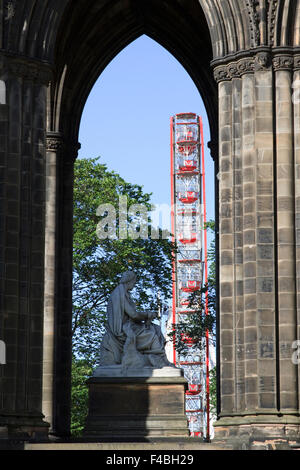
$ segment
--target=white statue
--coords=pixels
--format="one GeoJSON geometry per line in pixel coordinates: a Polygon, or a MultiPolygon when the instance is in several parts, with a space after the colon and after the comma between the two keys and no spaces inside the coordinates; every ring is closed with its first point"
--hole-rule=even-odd
{"type": "Polygon", "coordinates": [[[156,315],[156,312],[137,312],[136,308],[129,291],[133,288],[136,282],[136,275],[131,271],[127,271],[122,276],[120,283],[112,292],[108,302],[107,311],[107,323],[106,332],[101,343],[100,356],[100,363],[94,375],[99,375],[103,369],[112,368],[119,366],[125,375],[128,368],[132,370],[140,370],[145,368],[160,369],[166,367],[175,367],[168,360],[165,353],[165,341],[160,327],[152,322],[156,315]]]}

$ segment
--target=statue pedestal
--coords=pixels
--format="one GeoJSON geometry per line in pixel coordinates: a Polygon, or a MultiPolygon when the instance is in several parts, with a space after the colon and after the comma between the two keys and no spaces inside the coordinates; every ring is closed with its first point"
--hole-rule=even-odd
{"type": "Polygon", "coordinates": [[[102,440],[122,440],[126,441],[143,440],[160,437],[185,437],[189,435],[187,419],[185,413],[185,393],[187,382],[180,369],[167,368],[155,369],[151,373],[134,371],[128,370],[126,376],[117,376],[117,369],[109,377],[105,375],[105,368],[102,376],[94,376],[88,380],[89,394],[89,411],[86,423],[85,436],[102,440]]]}

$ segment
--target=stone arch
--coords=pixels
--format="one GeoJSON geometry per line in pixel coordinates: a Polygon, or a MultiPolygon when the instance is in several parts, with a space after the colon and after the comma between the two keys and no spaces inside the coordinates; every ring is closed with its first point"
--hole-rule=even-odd
{"type": "Polygon", "coordinates": [[[298,46],[300,45],[299,30],[299,11],[300,5],[298,1],[292,2],[288,0],[277,0],[277,2],[273,2],[273,9],[271,4],[270,7],[270,23],[271,27],[274,31],[274,38],[272,38],[274,42],[274,47],[287,47],[298,46]]]}
{"type": "MultiPolygon", "coordinates": [[[[216,175],[219,171],[216,156],[218,141],[218,92],[211,65],[213,59],[218,63],[224,56],[233,55],[251,47],[251,16],[248,4],[237,0],[225,1],[169,1],[150,0],[146,2],[117,0],[111,7],[111,2],[103,1],[96,4],[92,1],[81,0],[76,2],[66,2],[65,7],[56,31],[56,40],[51,50],[46,48],[54,64],[54,76],[48,91],[48,107],[47,128],[50,159],[54,159],[55,152],[60,153],[60,171],[63,176],[61,185],[56,189],[60,194],[61,200],[59,220],[64,220],[65,229],[61,228],[61,233],[65,234],[68,226],[72,223],[70,210],[66,206],[71,197],[72,187],[72,160],[76,158],[78,134],[81,116],[85,102],[93,85],[110,60],[132,41],[142,34],[146,34],[164,47],[177,58],[190,75],[202,96],[207,111],[212,137],[212,141],[210,146],[215,163],[216,175]]],[[[61,290],[68,291],[71,299],[71,261],[66,262],[71,239],[67,242],[64,234],[65,242],[64,256],[61,252],[60,258],[64,259],[63,266],[54,254],[57,264],[57,286],[62,286],[55,295],[51,287],[49,293],[50,299],[55,297],[59,305],[65,304],[65,315],[70,317],[70,307],[61,290]]],[[[67,413],[61,414],[59,402],[63,403],[65,399],[60,391],[69,387],[62,385],[62,378],[56,378],[56,403],[57,409],[54,414],[60,422],[67,413]]],[[[56,362],[67,363],[67,353],[62,351],[61,340],[57,339],[55,349],[57,353],[56,362]]],[[[50,216],[49,226],[46,232],[46,243],[51,244],[53,221],[50,216]]],[[[68,425],[56,423],[54,427],[58,433],[68,425]]],[[[48,179],[49,191],[53,195],[54,180],[48,179]]],[[[56,337],[60,328],[59,324],[64,315],[56,319],[56,337]]],[[[46,258],[46,273],[53,268],[50,261],[48,267],[46,258]]],[[[69,373],[66,369],[60,376],[68,377],[69,373]]],[[[218,195],[218,183],[216,179],[216,192],[218,195]]],[[[46,299],[49,294],[46,288],[46,299]]]]}
{"type": "MultiPolygon", "coordinates": [[[[55,69],[54,78],[48,90],[48,158],[49,166],[61,175],[56,181],[56,190],[60,194],[58,203],[53,197],[54,179],[48,178],[48,194],[52,200],[46,231],[46,244],[53,246],[52,239],[60,232],[61,240],[56,240],[60,253],[52,253],[52,259],[46,260],[46,294],[49,317],[54,314],[52,327],[55,331],[54,345],[55,361],[61,371],[54,375],[55,402],[46,404],[45,415],[51,420],[54,432],[61,434],[68,426],[68,414],[61,412],[62,407],[67,408],[67,396],[66,391],[69,387],[70,367],[70,338],[64,337],[63,325],[71,314],[71,268],[70,248],[72,241],[67,229],[72,223],[71,214],[73,160],[76,156],[76,145],[82,111],[91,89],[98,77],[113,57],[131,42],[142,34],[146,34],[166,48],[179,60],[189,73],[204,98],[211,127],[212,134],[217,144],[218,122],[217,88],[210,65],[213,56],[210,35],[203,12],[198,2],[168,2],[162,3],[155,0],[147,3],[135,2],[116,2],[113,12],[107,2],[100,3],[99,8],[91,6],[96,2],[77,2],[75,9],[72,3],[66,10],[57,33],[56,48],[54,52],[55,69]],[[47,282],[47,271],[56,269],[56,287],[47,282]],[[56,212],[58,219],[62,225],[53,231],[54,222],[52,216],[56,212]],[[53,418],[50,418],[52,405],[54,409],[53,418]],[[52,266],[53,259],[56,259],[56,267],[52,266]],[[52,303],[55,296],[56,308],[52,303]],[[87,14],[82,22],[83,12],[87,14]],[[201,29],[196,28],[200,22],[201,29]],[[199,50],[204,51],[199,56],[199,50]]],[[[49,376],[44,382],[48,393],[53,385],[49,376]]]]}
{"type": "Polygon", "coordinates": [[[49,403],[53,432],[63,436],[69,429],[70,343],[72,244],[72,186],[73,164],[78,147],[78,129],[84,103],[97,77],[113,57],[124,47],[142,34],[146,34],[170,51],[187,70],[202,95],[208,114],[213,140],[211,144],[220,186],[216,192],[220,210],[220,356],[220,407],[219,436],[243,435],[245,420],[255,442],[268,435],[270,427],[276,423],[278,436],[288,440],[293,436],[299,436],[300,414],[299,370],[290,362],[289,342],[300,336],[299,308],[300,304],[299,171],[300,164],[299,135],[299,101],[292,99],[292,83],[300,83],[300,0],[77,0],[25,0],[2,0],[0,8],[0,74],[6,85],[6,104],[1,107],[3,149],[0,153],[2,185],[1,190],[6,199],[0,214],[0,224],[7,232],[0,235],[0,307],[3,338],[7,346],[7,364],[2,369],[0,394],[4,409],[0,414],[0,426],[35,433],[47,428],[42,416],[41,365],[44,359],[44,386],[51,399],[49,403]]]}
{"type": "Polygon", "coordinates": [[[119,52],[131,42],[142,34],[146,34],[163,46],[178,59],[191,76],[203,97],[207,108],[211,126],[215,129],[217,120],[217,91],[211,75],[210,64],[212,54],[210,37],[205,18],[199,3],[195,2],[189,7],[176,2],[164,3],[154,1],[141,3],[135,1],[127,2],[117,1],[112,13],[110,6],[105,2],[99,4],[99,8],[91,7],[91,3],[85,1],[84,6],[79,2],[75,9],[72,4],[66,10],[57,34],[57,47],[55,52],[56,74],[51,91],[51,99],[53,106],[49,120],[52,131],[59,131],[68,136],[68,139],[74,141],[77,137],[81,115],[85,102],[94,83],[106,66],[113,58],[119,52]],[[74,118],[72,123],[64,121],[63,117],[70,113],[71,108],[74,118]],[[84,24],[81,22],[82,8],[86,9],[86,18],[84,24]],[[201,34],[197,30],[196,25],[201,23],[201,34]],[[70,50],[75,51],[71,56],[70,50]],[[71,23],[70,17],[74,18],[71,23]]]}
{"type": "Polygon", "coordinates": [[[299,46],[299,0],[202,0],[190,2],[181,1],[171,2],[167,1],[162,3],[154,0],[150,0],[141,5],[135,0],[125,3],[121,0],[115,1],[113,6],[106,0],[98,2],[99,8],[90,2],[83,3],[79,1],[75,4],[73,0],[46,0],[42,3],[35,0],[29,0],[17,8],[16,0],[6,0],[0,13],[3,22],[1,42],[3,50],[29,58],[40,60],[53,65],[55,61],[55,52],[60,29],[65,39],[71,34],[72,26],[77,11],[82,12],[82,16],[77,19],[79,28],[86,21],[95,13],[111,11],[109,15],[112,27],[118,16],[128,30],[129,23],[135,24],[134,29],[146,27],[150,12],[151,18],[155,17],[154,7],[158,13],[158,18],[161,24],[160,14],[169,24],[180,15],[187,18],[189,16],[194,26],[204,27],[204,31],[209,29],[211,38],[209,42],[212,50],[213,59],[219,59],[242,51],[261,46],[299,46]]]}

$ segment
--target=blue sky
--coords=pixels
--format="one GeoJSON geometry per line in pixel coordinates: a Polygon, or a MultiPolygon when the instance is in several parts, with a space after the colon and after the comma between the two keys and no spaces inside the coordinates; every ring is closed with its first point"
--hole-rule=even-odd
{"type": "Polygon", "coordinates": [[[194,112],[202,116],[204,124],[206,179],[207,219],[214,218],[214,170],[213,163],[206,145],[210,138],[208,123],[204,106],[199,93],[190,77],[178,61],[165,49],[145,35],[129,45],[113,59],[100,76],[93,88],[86,103],[82,117],[79,138],[82,146],[78,158],[92,158],[101,156],[101,162],[107,164],[108,168],[117,172],[128,182],[142,185],[145,192],[153,192],[152,201],[155,204],[170,204],[170,116],[182,112],[194,112]]]}

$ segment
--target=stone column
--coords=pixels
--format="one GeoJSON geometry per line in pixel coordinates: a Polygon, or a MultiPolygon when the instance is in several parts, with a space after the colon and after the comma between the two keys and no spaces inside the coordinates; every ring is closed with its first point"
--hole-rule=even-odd
{"type": "Polygon", "coordinates": [[[59,133],[47,131],[46,177],[45,259],[44,334],[43,378],[43,412],[50,425],[49,432],[55,436],[68,437],[70,430],[71,386],[72,330],[72,289],[73,215],[73,190],[74,164],[80,145],[71,143],[59,133]]]}
{"type": "Polygon", "coordinates": [[[230,410],[234,408],[234,388],[233,377],[235,364],[234,360],[233,341],[234,332],[233,325],[235,315],[234,306],[232,302],[234,277],[233,262],[233,249],[234,245],[233,238],[233,226],[232,218],[233,210],[232,206],[233,202],[233,182],[232,159],[232,84],[230,80],[219,82],[219,101],[220,105],[219,122],[219,132],[220,136],[219,149],[219,249],[220,266],[219,268],[220,282],[220,357],[222,358],[220,366],[221,383],[222,409],[228,409],[230,410]],[[230,259],[230,263],[225,261],[230,259]]]}
{"type": "Polygon", "coordinates": [[[74,164],[80,145],[64,138],[64,144],[56,164],[57,186],[56,217],[55,280],[55,301],[54,324],[54,353],[53,386],[53,409],[52,432],[57,436],[68,437],[70,432],[71,404],[71,376],[72,354],[72,287],[73,249],[73,198],[74,164]]]}
{"type": "MultiPolygon", "coordinates": [[[[215,191],[215,263],[217,267],[219,264],[219,148],[218,135],[214,135],[214,140],[208,142],[208,146],[210,153],[211,157],[214,162],[214,169],[215,191]]],[[[216,270],[216,338],[216,374],[217,378],[216,385],[216,392],[217,396],[216,405],[216,411],[218,415],[220,408],[220,379],[219,381],[220,373],[220,349],[219,345],[220,341],[219,334],[220,330],[219,325],[220,321],[219,314],[219,270],[216,270]]]]}
{"type": "MultiPolygon", "coordinates": [[[[233,186],[232,214],[234,239],[233,237],[233,258],[231,262],[234,268],[234,281],[232,286],[233,290],[234,305],[233,306],[235,315],[233,332],[237,346],[235,357],[235,368],[237,376],[237,381],[235,387],[235,409],[243,409],[245,400],[244,378],[245,370],[243,344],[245,340],[244,335],[243,300],[243,288],[242,284],[243,278],[243,189],[243,180],[242,173],[243,169],[242,162],[242,134],[243,130],[242,125],[242,83],[237,69],[234,67],[229,70],[232,77],[232,143],[232,164],[233,186]]],[[[231,259],[228,259],[228,265],[231,259]]]]}
{"type": "MultiPolygon", "coordinates": [[[[295,238],[295,212],[297,192],[294,177],[297,173],[294,161],[297,156],[297,122],[293,130],[293,113],[291,73],[293,59],[279,52],[272,57],[270,51],[264,49],[249,57],[245,57],[215,68],[215,76],[219,84],[219,112],[220,152],[219,156],[220,200],[219,212],[220,216],[220,391],[220,412],[216,427],[216,439],[237,447],[252,448],[262,442],[282,443],[300,439],[299,396],[299,367],[292,362],[293,344],[299,334],[299,318],[296,307],[297,278],[295,238]]],[[[294,105],[294,117],[299,116],[299,109],[294,105]]]]}
{"type": "Polygon", "coordinates": [[[253,163],[255,176],[254,175],[256,208],[254,213],[256,229],[253,241],[255,245],[256,261],[253,266],[253,272],[256,279],[256,305],[253,310],[256,320],[253,324],[253,349],[256,342],[256,351],[257,373],[248,379],[256,383],[252,390],[257,396],[253,395],[254,402],[250,409],[252,417],[258,412],[258,420],[268,421],[267,415],[277,416],[278,410],[277,368],[278,360],[277,328],[278,324],[276,299],[277,293],[276,240],[276,207],[275,203],[276,185],[274,176],[276,169],[276,155],[274,145],[274,101],[273,97],[274,89],[273,75],[269,55],[257,55],[255,66],[255,93],[254,97],[255,123],[255,150],[253,163]]]}
{"type": "MultiPolygon", "coordinates": [[[[294,130],[293,136],[294,156],[294,178],[295,198],[294,202],[295,222],[295,253],[296,287],[296,294],[295,298],[296,304],[296,322],[297,324],[295,340],[298,341],[298,351],[300,348],[300,55],[294,57],[294,70],[292,88],[293,86],[293,93],[292,97],[294,118],[293,120],[294,130]]],[[[298,384],[297,382],[299,400],[298,403],[298,413],[300,413],[300,378],[298,374],[298,384]]]]}
{"type": "Polygon", "coordinates": [[[1,338],[6,343],[6,364],[1,366],[0,403],[0,426],[7,430],[8,435],[20,434],[32,437],[40,433],[47,434],[48,424],[43,420],[42,409],[43,314],[44,271],[45,157],[46,88],[50,78],[50,70],[44,64],[6,54],[0,57],[0,78],[2,85],[0,112],[0,172],[1,176],[0,195],[1,200],[0,221],[0,316],[1,338]]]}
{"type": "Polygon", "coordinates": [[[252,339],[251,335],[256,324],[256,300],[255,296],[256,288],[255,270],[256,254],[255,246],[256,208],[255,185],[255,168],[254,164],[255,146],[255,85],[254,76],[250,68],[245,63],[245,68],[241,74],[242,88],[242,101],[241,105],[242,119],[242,187],[243,209],[242,234],[243,258],[240,275],[243,309],[242,307],[241,321],[244,332],[244,338],[245,344],[239,346],[244,358],[244,369],[245,377],[241,381],[240,386],[244,388],[244,408],[248,409],[253,407],[253,384],[250,379],[257,374],[256,347],[256,338],[252,339]]]}
{"type": "Polygon", "coordinates": [[[277,222],[277,231],[276,238],[277,242],[278,280],[277,290],[278,296],[278,337],[279,373],[278,378],[280,393],[278,399],[281,413],[293,416],[299,411],[298,404],[299,396],[297,382],[297,368],[291,359],[291,345],[297,338],[296,283],[296,274],[295,217],[294,155],[292,84],[292,68],[294,61],[292,56],[284,55],[275,58],[273,62],[275,74],[276,104],[276,196],[277,222]]]}
{"type": "Polygon", "coordinates": [[[45,227],[45,281],[44,304],[44,334],[43,357],[43,411],[46,420],[50,425],[49,433],[52,433],[53,415],[53,386],[54,364],[54,346],[55,324],[56,301],[55,297],[56,293],[55,287],[56,269],[56,256],[57,242],[56,238],[57,226],[57,205],[59,201],[57,199],[57,169],[58,163],[63,147],[63,141],[62,136],[58,133],[52,132],[48,132],[46,142],[46,204],[45,227]]]}

